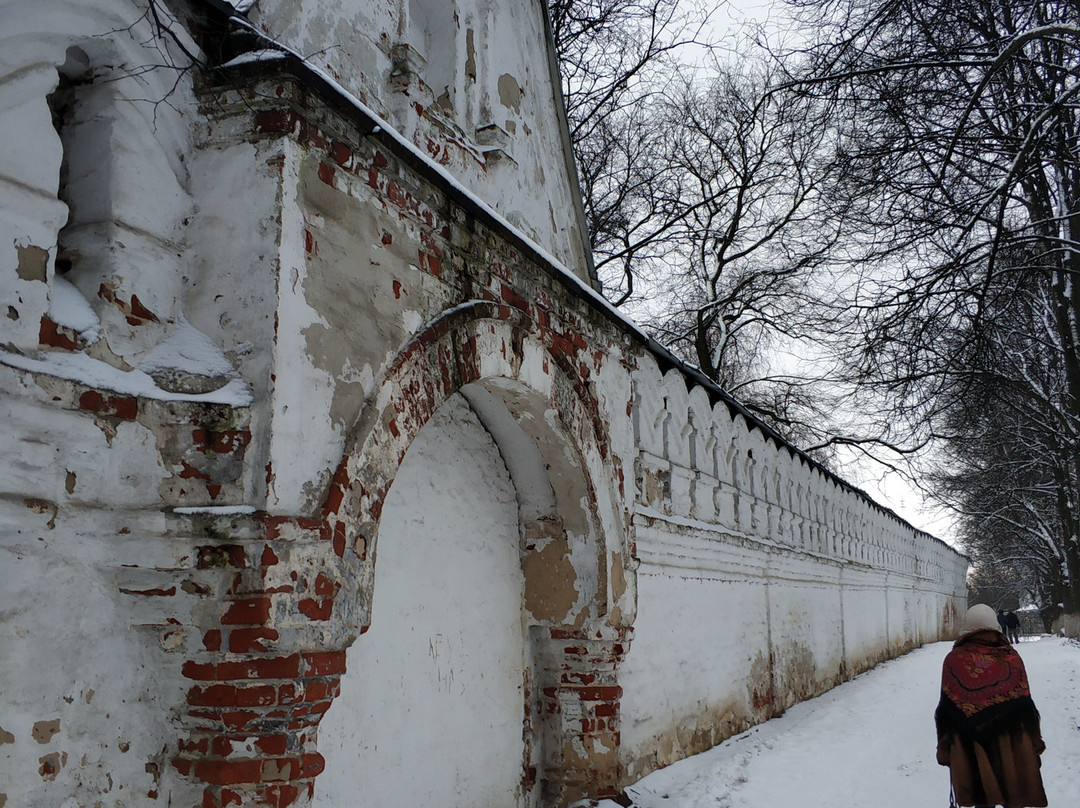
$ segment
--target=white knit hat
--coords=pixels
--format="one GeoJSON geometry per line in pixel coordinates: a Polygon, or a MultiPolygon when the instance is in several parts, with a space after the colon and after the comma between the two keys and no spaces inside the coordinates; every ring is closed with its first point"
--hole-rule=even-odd
{"type": "Polygon", "coordinates": [[[961,634],[964,635],[978,630],[987,629],[1001,631],[995,611],[989,606],[985,604],[977,604],[968,609],[962,625],[961,634]]]}

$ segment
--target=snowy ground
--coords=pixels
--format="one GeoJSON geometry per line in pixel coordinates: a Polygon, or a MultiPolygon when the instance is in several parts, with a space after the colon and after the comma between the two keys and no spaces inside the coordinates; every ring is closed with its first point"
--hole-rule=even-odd
{"type": "MultiPolygon", "coordinates": [[[[939,642],[884,664],[818,698],[793,707],[784,715],[734,738],[709,751],[649,775],[627,790],[637,808],[832,808],[861,805],[876,808],[946,808],[949,798],[948,771],[936,764],[933,714],[939,695],[941,663],[952,644],[939,642]]],[[[1033,697],[1042,715],[1042,731],[1048,748],[1043,757],[1043,774],[1050,808],[1080,807],[1080,643],[1049,637],[1023,639],[1018,648],[1027,668],[1033,697]]],[[[616,808],[615,803],[601,802],[601,808],[616,808]]]]}

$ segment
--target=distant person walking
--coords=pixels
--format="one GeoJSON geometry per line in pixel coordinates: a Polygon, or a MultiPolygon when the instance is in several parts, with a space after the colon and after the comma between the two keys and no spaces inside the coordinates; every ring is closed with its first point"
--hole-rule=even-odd
{"type": "Polygon", "coordinates": [[[1006,634],[1010,642],[1014,644],[1019,643],[1019,635],[1020,621],[1015,612],[1010,610],[1005,616],[1005,620],[1007,629],[1006,634]]]}
{"type": "Polygon", "coordinates": [[[1041,735],[1039,714],[1031,698],[1026,671],[1019,655],[999,629],[994,609],[981,603],[968,609],[960,635],[943,663],[940,700],[935,715],[938,741],[937,762],[948,767],[956,805],[983,808],[1000,805],[1010,808],[1041,808],[1048,805],[1041,778],[1039,756],[1045,748],[1041,735]]]}
{"type": "Polygon", "coordinates": [[[1006,634],[1008,629],[1006,615],[1002,609],[998,609],[996,614],[996,618],[1000,628],[1001,633],[1006,634]]]}

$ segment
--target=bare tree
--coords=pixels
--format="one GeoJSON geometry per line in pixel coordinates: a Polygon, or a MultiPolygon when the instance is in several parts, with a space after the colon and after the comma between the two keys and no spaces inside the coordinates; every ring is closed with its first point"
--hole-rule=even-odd
{"type": "Polygon", "coordinates": [[[749,58],[719,65],[709,81],[684,84],[679,93],[670,95],[663,108],[663,128],[671,132],[669,168],[680,179],[679,196],[685,207],[681,223],[671,229],[665,257],[668,278],[662,285],[668,312],[652,323],[656,334],[782,433],[803,443],[822,444],[826,422],[823,395],[804,365],[797,375],[776,362],[776,350],[815,351],[809,344],[833,328],[841,314],[840,279],[830,272],[830,262],[844,234],[844,210],[822,198],[835,165],[832,121],[828,110],[813,99],[776,88],[775,69],[762,59],[749,58]]]}
{"type": "Polygon", "coordinates": [[[599,276],[617,306],[634,296],[636,279],[648,266],[637,259],[654,257],[669,228],[680,223],[682,205],[678,195],[678,180],[663,160],[665,135],[657,129],[652,109],[664,98],[673,76],[681,72],[684,51],[708,46],[700,38],[712,11],[720,0],[548,0],[556,53],[559,61],[570,132],[583,193],[591,247],[599,276]]]}
{"type": "Polygon", "coordinates": [[[1077,442],[1062,414],[1068,394],[1060,346],[1054,325],[1050,274],[1027,271],[1000,276],[988,292],[978,317],[953,330],[945,340],[961,359],[953,386],[943,391],[936,412],[945,429],[943,469],[935,476],[940,495],[952,503],[958,513],[961,537],[974,562],[987,573],[996,566],[1009,571],[1009,576],[1024,582],[1025,594],[1047,614],[1067,600],[1078,568],[1070,549],[1077,514],[1069,499],[1077,485],[1075,461],[1077,442]]]}
{"type": "MultiPolygon", "coordinates": [[[[811,73],[793,78],[799,88],[846,109],[842,171],[832,192],[850,200],[849,221],[858,223],[866,270],[858,304],[862,346],[851,365],[851,380],[884,396],[891,419],[904,421],[910,446],[951,440],[959,448],[967,438],[953,432],[945,402],[982,387],[990,402],[1002,402],[1041,420],[1039,447],[1047,448],[1051,438],[1063,444],[1049,478],[1054,490],[1044,520],[1061,523],[1056,541],[1068,584],[1067,607],[1080,612],[1080,554],[1076,463],[1080,418],[1080,240],[1080,159],[1077,96],[1080,91],[1080,10],[1075,3],[1022,0],[839,0],[814,8],[817,42],[798,55],[810,59],[811,73]],[[974,345],[1000,343],[1002,331],[984,327],[999,289],[1023,290],[1037,281],[1044,331],[1032,337],[1051,347],[1053,373],[1041,379],[1018,357],[1015,346],[998,353],[999,366],[1010,369],[993,377],[970,365],[974,345]],[[1043,383],[1061,383],[1051,396],[1043,383]]],[[[1016,421],[984,422],[979,440],[1006,439],[1016,421]]]]}
{"type": "Polygon", "coordinates": [[[717,49],[697,48],[710,5],[669,0],[553,0],[549,3],[596,269],[615,305],[628,305],[660,341],[740,399],[778,431],[799,442],[824,446],[828,406],[814,383],[768,361],[780,348],[803,349],[837,314],[821,301],[832,295],[832,284],[818,281],[842,229],[842,216],[823,217],[822,190],[830,162],[830,124],[821,105],[796,93],[776,90],[778,74],[762,56],[743,52],[723,62],[717,49]]]}

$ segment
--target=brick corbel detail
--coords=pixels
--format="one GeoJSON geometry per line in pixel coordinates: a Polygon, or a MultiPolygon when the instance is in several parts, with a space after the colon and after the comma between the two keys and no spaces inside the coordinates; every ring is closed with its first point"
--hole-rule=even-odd
{"type": "Polygon", "coordinates": [[[339,692],[348,646],[359,632],[348,628],[336,599],[346,572],[328,520],[262,518],[261,536],[197,547],[192,582],[206,591],[199,611],[203,650],[184,663],[183,672],[189,683],[183,720],[188,737],[180,742],[173,766],[203,789],[200,808],[307,806],[311,800],[316,776],[324,769],[324,760],[316,748],[318,724],[339,692]]]}
{"type": "Polygon", "coordinates": [[[619,760],[621,699],[622,689],[618,682],[618,669],[629,647],[632,628],[605,626],[589,628],[550,627],[545,649],[539,654],[541,684],[540,709],[545,739],[543,746],[543,804],[566,806],[583,799],[615,798],[621,786],[622,767],[619,760]]]}

